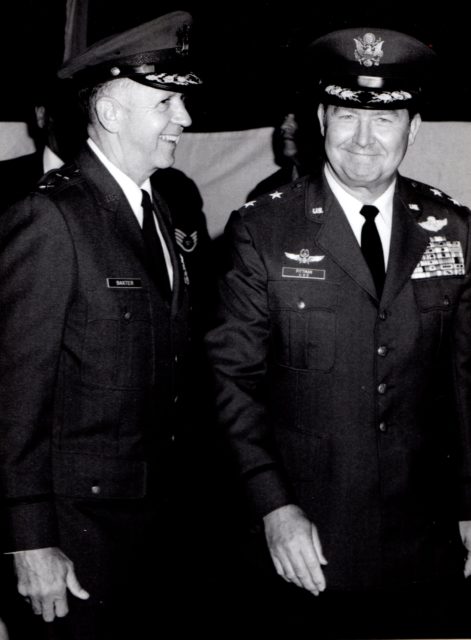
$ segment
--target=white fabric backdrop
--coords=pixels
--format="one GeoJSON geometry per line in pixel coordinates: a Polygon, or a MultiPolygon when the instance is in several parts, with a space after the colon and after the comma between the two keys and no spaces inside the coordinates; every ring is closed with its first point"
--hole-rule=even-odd
{"type": "MultiPolygon", "coordinates": [[[[202,196],[210,234],[214,237],[221,233],[231,211],[244,203],[250,190],[261,180],[278,169],[274,162],[271,142],[273,129],[269,128],[230,132],[202,133],[184,133],[177,149],[176,166],[194,180],[202,196]]],[[[463,203],[471,207],[471,122],[423,122],[415,143],[409,150],[401,167],[403,174],[436,186],[463,203]]],[[[25,124],[18,122],[0,123],[0,160],[32,152],[34,148],[33,142],[28,136],[25,124]]]]}
{"type": "Polygon", "coordinates": [[[11,158],[34,152],[34,141],[29,137],[26,124],[23,122],[0,122],[0,161],[11,158]]]}
{"type": "MultiPolygon", "coordinates": [[[[177,149],[176,167],[183,171],[196,182],[203,199],[210,233],[213,237],[222,231],[231,211],[243,204],[249,191],[262,179],[274,172],[278,167],[274,164],[271,144],[272,128],[266,128],[246,131],[207,133],[184,133],[177,149]]],[[[471,122],[423,122],[414,145],[408,151],[400,169],[403,174],[439,188],[471,208],[471,122]]]]}
{"type": "Polygon", "coordinates": [[[175,167],[180,169],[197,184],[203,199],[209,233],[213,237],[221,233],[231,211],[245,203],[247,195],[256,184],[279,168],[274,162],[272,148],[272,128],[255,129],[231,132],[199,133],[184,133],[177,148],[175,167]]]}

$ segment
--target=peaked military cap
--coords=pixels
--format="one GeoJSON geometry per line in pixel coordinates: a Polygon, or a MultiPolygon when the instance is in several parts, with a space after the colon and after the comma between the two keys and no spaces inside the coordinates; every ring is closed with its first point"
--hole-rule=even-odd
{"type": "Polygon", "coordinates": [[[316,40],[310,45],[308,54],[309,62],[313,63],[320,79],[321,99],[330,104],[360,108],[381,109],[395,109],[416,106],[427,77],[435,67],[437,56],[431,48],[413,37],[399,32],[377,28],[349,28],[330,33],[316,40]]]}
{"type": "Polygon", "coordinates": [[[190,70],[189,40],[192,18],[186,11],[176,11],[164,15],[126,31],[98,41],[79,54],[66,61],[58,72],[59,79],[72,78],[83,86],[93,86],[113,79],[128,78],[149,86],[166,90],[183,92],[189,88],[201,84],[201,79],[190,70]]]}

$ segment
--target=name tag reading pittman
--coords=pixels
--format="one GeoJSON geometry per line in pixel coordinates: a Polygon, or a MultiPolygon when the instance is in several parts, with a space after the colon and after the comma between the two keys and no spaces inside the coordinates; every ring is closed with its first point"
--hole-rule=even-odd
{"type": "Polygon", "coordinates": [[[287,278],[314,279],[321,280],[325,280],[326,276],[326,271],[321,269],[300,268],[292,267],[282,267],[282,277],[287,278]]]}
{"type": "Polygon", "coordinates": [[[120,289],[125,288],[142,288],[142,280],[139,278],[107,278],[107,288],[118,288],[120,289]]]}

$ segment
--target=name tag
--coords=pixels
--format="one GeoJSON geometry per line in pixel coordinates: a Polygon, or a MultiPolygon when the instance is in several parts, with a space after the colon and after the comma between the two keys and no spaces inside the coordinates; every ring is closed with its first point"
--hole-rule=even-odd
{"type": "Polygon", "coordinates": [[[132,288],[142,288],[142,280],[138,278],[107,278],[107,287],[110,288],[120,288],[118,289],[127,288],[125,289],[132,288]]]}
{"type": "Polygon", "coordinates": [[[282,267],[282,277],[287,278],[314,279],[325,280],[326,276],[326,271],[321,269],[300,268],[292,267],[282,267]]]}

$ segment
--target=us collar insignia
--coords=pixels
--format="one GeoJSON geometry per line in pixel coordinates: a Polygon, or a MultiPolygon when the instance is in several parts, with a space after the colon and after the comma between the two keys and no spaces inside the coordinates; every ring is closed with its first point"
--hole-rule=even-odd
{"type": "Polygon", "coordinates": [[[437,219],[433,216],[428,216],[426,220],[418,223],[421,227],[429,231],[434,232],[438,232],[449,223],[447,219],[437,219]]]}
{"type": "Polygon", "coordinates": [[[379,66],[380,61],[384,54],[382,49],[384,41],[377,37],[372,33],[367,33],[362,37],[354,38],[355,46],[355,53],[354,51],[355,58],[360,64],[366,67],[379,66]]]}
{"type": "Polygon", "coordinates": [[[324,259],[324,255],[311,256],[308,249],[302,249],[298,254],[285,252],[285,256],[290,259],[298,262],[301,264],[309,264],[319,262],[324,259]]]}
{"type": "Polygon", "coordinates": [[[186,234],[186,233],[177,228],[175,230],[175,236],[177,244],[183,251],[188,252],[193,252],[197,245],[197,239],[198,235],[196,230],[190,234],[186,234]]]}

